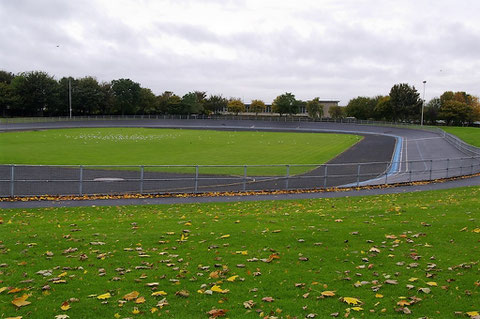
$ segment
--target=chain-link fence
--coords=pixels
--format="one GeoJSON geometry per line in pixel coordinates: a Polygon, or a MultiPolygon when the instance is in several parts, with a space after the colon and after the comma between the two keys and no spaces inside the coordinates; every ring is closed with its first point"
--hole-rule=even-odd
{"type": "Polygon", "coordinates": [[[35,165],[0,165],[0,196],[67,195],[146,193],[181,193],[265,191],[300,189],[321,189],[335,187],[348,187],[399,183],[432,180],[480,173],[480,155],[453,159],[437,159],[390,163],[390,162],[306,165],[198,165],[122,166],[65,166],[35,165]]]}

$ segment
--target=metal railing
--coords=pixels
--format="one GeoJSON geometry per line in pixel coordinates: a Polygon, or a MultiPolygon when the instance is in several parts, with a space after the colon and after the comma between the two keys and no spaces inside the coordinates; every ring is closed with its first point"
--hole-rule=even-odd
{"type": "Polygon", "coordinates": [[[148,193],[189,193],[266,191],[301,189],[322,189],[334,187],[349,187],[400,183],[433,180],[480,173],[480,155],[451,159],[434,159],[392,163],[388,162],[307,165],[171,165],[145,166],[91,166],[85,165],[73,166],[27,165],[0,165],[0,197],[54,195],[72,195],[148,193]],[[397,167],[398,171],[393,171],[392,167],[397,167]]]}
{"type": "Polygon", "coordinates": [[[391,126],[408,127],[421,128],[421,126],[413,123],[403,122],[371,121],[373,120],[360,120],[352,118],[342,118],[338,119],[328,118],[321,118],[313,119],[304,114],[287,115],[281,116],[273,114],[267,114],[261,113],[257,115],[253,114],[244,115],[222,114],[204,115],[183,115],[169,114],[147,115],[104,115],[76,116],[70,117],[66,116],[48,117],[29,117],[7,118],[0,118],[0,124],[8,125],[9,124],[34,123],[67,122],[114,120],[196,120],[236,120],[241,121],[248,120],[252,120],[272,122],[309,122],[332,123],[344,123],[364,125],[391,126]]]}

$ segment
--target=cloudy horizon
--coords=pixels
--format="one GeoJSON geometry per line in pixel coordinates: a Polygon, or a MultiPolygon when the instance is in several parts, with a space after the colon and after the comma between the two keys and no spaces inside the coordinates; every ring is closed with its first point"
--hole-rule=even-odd
{"type": "Polygon", "coordinates": [[[426,100],[431,99],[447,90],[462,91],[479,96],[480,90],[477,86],[480,75],[478,54],[480,43],[479,1],[427,1],[319,0],[277,1],[229,0],[123,1],[0,0],[0,19],[5,23],[1,31],[0,69],[16,73],[36,70],[45,71],[56,78],[94,76],[100,81],[129,78],[152,90],[157,95],[167,90],[180,95],[196,90],[242,99],[247,103],[254,99],[261,99],[268,103],[279,94],[291,92],[304,101],[315,98],[340,100],[340,105],[346,105],[350,99],[359,96],[387,95],[395,83],[410,83],[423,95],[423,83],[426,79],[426,100]]]}

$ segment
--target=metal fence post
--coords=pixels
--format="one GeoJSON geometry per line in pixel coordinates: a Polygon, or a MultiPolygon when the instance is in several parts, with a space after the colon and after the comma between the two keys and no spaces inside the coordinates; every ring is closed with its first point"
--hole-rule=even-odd
{"type": "Polygon", "coordinates": [[[357,166],[357,187],[359,187],[360,177],[360,170],[361,166],[359,163],[357,166]]]}
{"type": "Polygon", "coordinates": [[[15,174],[15,166],[13,163],[11,166],[11,171],[10,188],[10,196],[13,197],[14,197],[15,192],[14,191],[15,174]]]}
{"type": "Polygon", "coordinates": [[[244,165],[244,169],[243,184],[243,191],[246,191],[246,187],[247,171],[247,165],[244,165]]]}
{"type": "Polygon", "coordinates": [[[431,158],[430,163],[430,173],[429,180],[432,180],[432,175],[433,165],[433,161],[431,158]]]}
{"type": "Polygon", "coordinates": [[[449,174],[449,161],[451,160],[447,159],[447,163],[446,174],[446,178],[448,178],[449,174]]]}
{"type": "Polygon", "coordinates": [[[327,179],[328,171],[328,167],[329,166],[325,165],[324,174],[324,187],[326,190],[327,186],[327,179]]]}
{"type": "Polygon", "coordinates": [[[386,172],[385,175],[385,184],[388,184],[388,172],[386,172]]]}
{"type": "Polygon", "coordinates": [[[412,180],[412,171],[410,168],[409,173],[409,181],[411,184],[412,180]]]}
{"type": "Polygon", "coordinates": [[[83,165],[80,166],[79,177],[79,195],[82,196],[83,194],[83,165]]]}
{"type": "Polygon", "coordinates": [[[140,194],[143,194],[144,186],[144,167],[145,166],[141,165],[140,170],[140,194]]]}
{"type": "Polygon", "coordinates": [[[197,164],[195,167],[195,179],[194,188],[194,192],[197,193],[198,189],[198,181],[199,171],[199,167],[197,164]]]}
{"type": "Polygon", "coordinates": [[[289,186],[289,179],[290,169],[290,165],[287,164],[286,167],[286,174],[285,189],[288,190],[289,186]]]}

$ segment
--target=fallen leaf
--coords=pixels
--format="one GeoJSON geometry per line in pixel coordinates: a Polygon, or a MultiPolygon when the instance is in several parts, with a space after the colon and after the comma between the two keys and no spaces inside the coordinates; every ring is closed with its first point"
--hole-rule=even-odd
{"type": "Polygon", "coordinates": [[[213,309],[207,312],[207,313],[209,316],[209,318],[213,318],[222,317],[226,315],[226,312],[229,310],[223,309],[213,309]]]}
{"type": "Polygon", "coordinates": [[[224,294],[229,292],[229,290],[227,289],[223,289],[219,286],[217,285],[215,285],[210,288],[211,291],[220,293],[224,294]]]}
{"type": "Polygon", "coordinates": [[[263,296],[262,301],[267,302],[273,302],[274,300],[274,298],[270,297],[264,297],[263,296]]]}
{"type": "Polygon", "coordinates": [[[161,309],[165,306],[169,305],[169,304],[166,299],[167,298],[164,298],[158,302],[156,306],[160,308],[161,309]]]}
{"type": "Polygon", "coordinates": [[[133,292],[127,294],[123,296],[123,300],[124,299],[128,301],[134,300],[135,299],[139,296],[139,292],[135,291],[131,291],[133,292]]]}
{"type": "Polygon", "coordinates": [[[32,302],[30,302],[25,299],[28,299],[29,295],[27,294],[25,294],[21,297],[15,298],[16,299],[12,300],[12,305],[13,303],[16,307],[20,307],[25,306],[30,304],[32,302]]]}
{"type": "Polygon", "coordinates": [[[255,302],[253,300],[250,300],[243,302],[243,306],[247,309],[253,309],[251,308],[255,306],[255,302]]]}
{"type": "Polygon", "coordinates": [[[397,305],[402,306],[402,307],[407,306],[411,304],[408,300],[403,299],[399,301],[398,300],[397,305]]]}
{"type": "Polygon", "coordinates": [[[189,296],[189,292],[186,290],[182,290],[178,291],[174,294],[181,297],[188,298],[189,296]]]}
{"type": "Polygon", "coordinates": [[[418,291],[421,292],[428,294],[431,292],[430,288],[419,288],[418,291]]]}
{"type": "Polygon", "coordinates": [[[351,297],[343,297],[342,300],[344,302],[351,305],[358,305],[363,303],[359,300],[359,299],[351,297]]]}
{"type": "Polygon", "coordinates": [[[320,293],[322,294],[321,295],[325,297],[331,297],[335,296],[335,292],[333,291],[324,291],[320,293]]]}
{"type": "Polygon", "coordinates": [[[111,298],[111,294],[109,293],[104,293],[106,294],[102,294],[98,296],[97,295],[97,299],[98,299],[102,300],[111,298]]]}
{"type": "Polygon", "coordinates": [[[145,302],[146,301],[144,297],[143,296],[138,298],[135,300],[135,302],[136,304],[140,304],[145,302]]]}
{"type": "Polygon", "coordinates": [[[70,309],[71,308],[68,302],[66,301],[64,302],[63,302],[60,308],[61,308],[61,310],[65,311],[70,309]]]}
{"type": "Polygon", "coordinates": [[[235,276],[232,276],[226,279],[228,280],[226,281],[233,282],[240,276],[236,275],[233,275],[235,276]]]}
{"type": "Polygon", "coordinates": [[[164,291],[157,291],[155,292],[154,292],[150,295],[153,296],[164,296],[168,294],[164,291]]]}
{"type": "Polygon", "coordinates": [[[228,238],[231,236],[228,234],[224,234],[226,235],[223,235],[219,238],[223,239],[228,238]]]}

